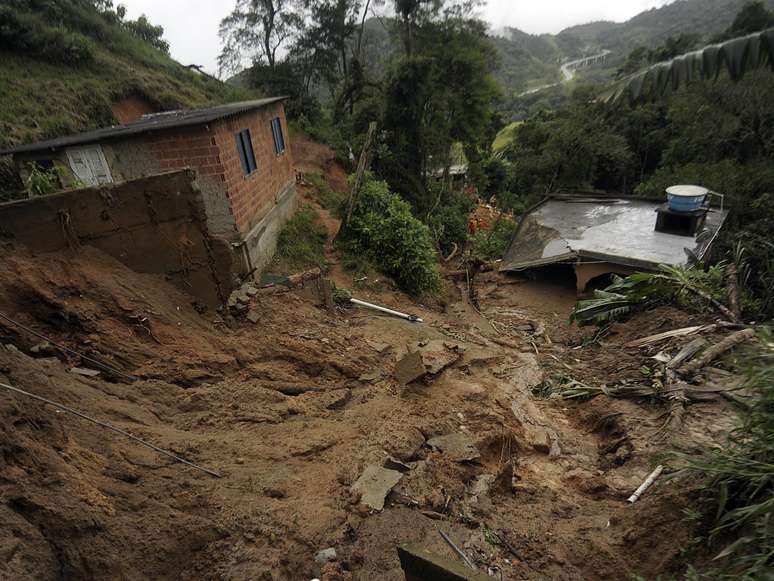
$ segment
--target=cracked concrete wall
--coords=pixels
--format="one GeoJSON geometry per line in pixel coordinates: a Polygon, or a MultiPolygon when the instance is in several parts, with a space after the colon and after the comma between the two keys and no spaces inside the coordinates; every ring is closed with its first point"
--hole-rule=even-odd
{"type": "Polygon", "coordinates": [[[158,175],[131,181],[0,204],[0,237],[22,244],[35,253],[52,252],[69,248],[76,251],[80,245],[93,246],[112,256],[135,271],[162,275],[204,305],[214,308],[224,303],[233,287],[236,267],[230,241],[222,239],[209,230],[204,196],[196,184],[194,171],[187,170],[158,175]]]}

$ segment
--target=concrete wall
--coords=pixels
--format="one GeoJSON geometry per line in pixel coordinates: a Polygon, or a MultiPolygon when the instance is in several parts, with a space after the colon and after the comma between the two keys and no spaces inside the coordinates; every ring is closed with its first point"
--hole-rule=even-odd
{"type": "Polygon", "coordinates": [[[207,306],[214,307],[224,303],[234,284],[234,257],[230,242],[213,236],[208,230],[203,197],[196,184],[191,170],[164,174],[108,186],[69,191],[57,194],[0,204],[0,236],[22,244],[34,252],[42,253],[88,245],[104,251],[135,271],[164,275],[174,284],[207,306]]]}
{"type": "MultiPolygon", "coordinates": [[[[235,256],[237,273],[242,276],[261,269],[269,262],[276,247],[276,239],[282,226],[296,209],[295,173],[287,124],[282,103],[274,103],[263,108],[200,125],[156,131],[120,139],[102,141],[100,145],[115,182],[129,181],[169,171],[191,168],[196,171],[196,183],[205,211],[207,229],[213,237],[231,242],[235,256]],[[243,129],[249,129],[258,169],[248,176],[244,176],[234,136],[243,129]],[[286,146],[284,154],[276,155],[270,121],[278,116],[281,120],[286,146]]],[[[17,164],[23,172],[26,163],[35,159],[56,159],[69,169],[66,153],[61,151],[17,155],[17,164]]]]}

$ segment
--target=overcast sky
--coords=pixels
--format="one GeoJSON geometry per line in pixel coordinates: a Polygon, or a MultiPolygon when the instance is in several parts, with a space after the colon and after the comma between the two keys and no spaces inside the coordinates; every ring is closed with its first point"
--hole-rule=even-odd
{"type": "MultiPolygon", "coordinates": [[[[219,51],[218,24],[222,18],[230,12],[234,4],[233,0],[117,0],[126,5],[129,17],[133,19],[144,13],[148,16],[152,23],[162,25],[165,30],[165,37],[170,43],[172,56],[185,65],[192,64],[203,65],[207,70],[215,74],[217,67],[216,61],[219,51]]],[[[513,26],[530,33],[556,33],[569,26],[599,20],[623,21],[646,9],[668,3],[674,0],[489,0],[482,16],[495,27],[513,26]]]]}

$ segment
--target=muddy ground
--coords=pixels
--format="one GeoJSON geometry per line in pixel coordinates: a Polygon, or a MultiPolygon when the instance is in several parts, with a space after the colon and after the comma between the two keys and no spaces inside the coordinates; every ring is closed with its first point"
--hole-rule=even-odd
{"type": "MultiPolygon", "coordinates": [[[[403,579],[395,546],[413,540],[451,559],[455,557],[437,531],[445,530],[479,567],[499,579],[623,579],[635,574],[648,578],[680,571],[693,531],[683,512],[695,501],[691,491],[663,479],[634,506],[625,502],[666,449],[718,442],[733,422],[733,409],[717,402],[689,406],[682,429],[665,440],[654,437],[663,421],[664,405],[600,397],[584,402],[539,397],[544,382],[563,374],[587,382],[642,381],[641,366],[660,348],[632,349],[623,345],[631,339],[705,320],[669,308],[637,315],[596,342],[588,342],[594,330],[572,327],[566,322],[575,298],[573,280],[565,284],[485,273],[477,277],[480,312],[470,304],[464,284],[450,281],[445,303],[425,307],[391,288],[388,282],[358,290],[359,297],[422,316],[422,325],[351,307],[325,310],[311,288],[256,294],[250,305],[261,314],[257,322],[193,310],[191,299],[159,277],[138,274],[85,245],[77,252],[37,256],[7,245],[0,254],[0,312],[64,345],[136,376],[134,383],[107,373],[85,378],[67,370],[95,365],[52,347],[11,324],[0,322],[0,380],[83,411],[223,475],[220,479],[172,461],[119,435],[20,396],[0,392],[0,578],[17,579],[403,579]],[[381,511],[366,508],[351,487],[368,466],[386,466],[403,471],[381,511]],[[437,373],[404,387],[393,376],[395,361],[412,349],[435,350],[453,361],[437,373]],[[431,439],[449,434],[469,441],[475,446],[472,459],[429,445],[431,439]],[[337,558],[323,565],[314,560],[316,552],[333,547],[337,558]]],[[[353,281],[335,264],[332,276],[342,285],[353,281]]]]}

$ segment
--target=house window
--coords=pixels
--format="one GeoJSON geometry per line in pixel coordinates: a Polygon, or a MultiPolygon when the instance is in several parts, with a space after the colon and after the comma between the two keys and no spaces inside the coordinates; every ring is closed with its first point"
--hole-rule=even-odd
{"type": "Polygon", "coordinates": [[[276,154],[279,156],[283,154],[285,150],[285,144],[282,129],[281,121],[279,117],[272,119],[271,124],[276,154]]]}
{"type": "Polygon", "coordinates": [[[249,129],[245,129],[235,134],[237,149],[239,153],[242,168],[245,175],[249,175],[256,171],[257,167],[256,161],[252,145],[250,133],[249,129]]]}

